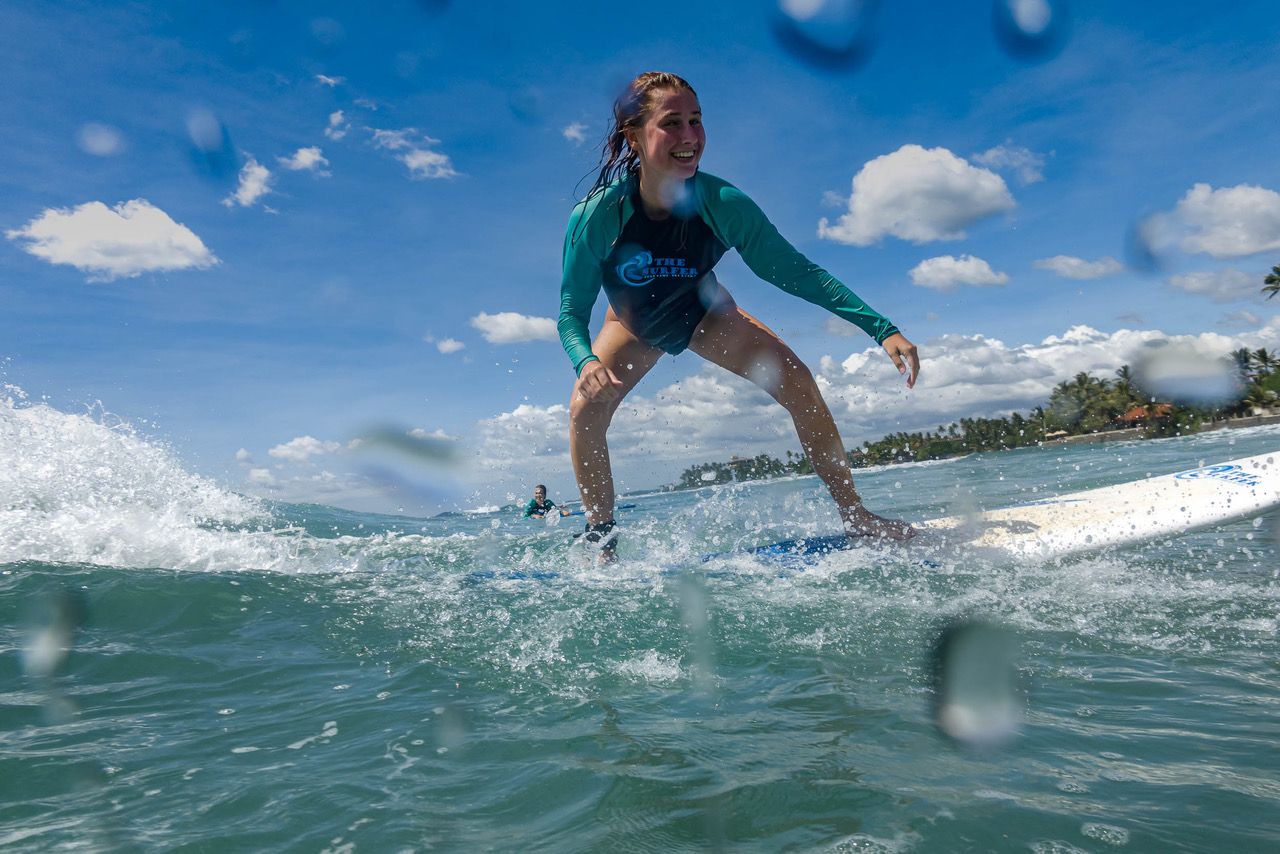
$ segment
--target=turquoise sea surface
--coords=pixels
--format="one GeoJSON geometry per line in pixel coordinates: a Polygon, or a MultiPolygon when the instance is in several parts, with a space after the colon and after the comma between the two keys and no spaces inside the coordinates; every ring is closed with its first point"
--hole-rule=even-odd
{"type": "MultiPolygon", "coordinates": [[[[1280,564],[1271,520],[1250,520],[1120,551],[1040,563],[1011,563],[962,554],[927,562],[868,547],[784,564],[746,555],[704,563],[701,555],[836,529],[837,517],[818,481],[808,477],[628,498],[619,564],[595,567],[569,541],[581,521],[550,526],[503,511],[413,519],[247,500],[189,472],[163,445],[94,420],[35,406],[0,409],[0,847],[4,852],[967,852],[1243,852],[1280,850],[1280,564]],[[961,716],[999,718],[992,737],[966,741],[935,714],[948,664],[930,652],[949,625],[999,638],[1010,671],[1005,681],[964,666],[949,675],[961,716]]],[[[1265,427],[1154,441],[1019,450],[857,472],[868,506],[915,520],[989,508],[1280,449],[1280,428],[1265,427]]]]}

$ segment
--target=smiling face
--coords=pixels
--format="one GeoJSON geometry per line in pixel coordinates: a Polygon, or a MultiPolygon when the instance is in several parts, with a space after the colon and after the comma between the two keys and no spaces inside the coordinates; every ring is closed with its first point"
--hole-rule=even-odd
{"type": "MultiPolygon", "coordinates": [[[[649,203],[672,198],[684,181],[695,174],[705,145],[705,136],[699,102],[695,94],[688,89],[665,89],[653,93],[652,105],[644,124],[626,131],[626,141],[640,159],[641,194],[649,203]]],[[[669,209],[669,204],[661,203],[659,207],[669,209]]]]}

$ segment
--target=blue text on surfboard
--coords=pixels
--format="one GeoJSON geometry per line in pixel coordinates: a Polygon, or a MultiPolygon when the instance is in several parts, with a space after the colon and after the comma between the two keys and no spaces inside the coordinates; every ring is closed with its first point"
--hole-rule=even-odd
{"type": "Polygon", "coordinates": [[[1217,479],[1248,486],[1256,486],[1261,482],[1258,476],[1245,471],[1239,465],[1223,464],[1200,468],[1180,473],[1174,476],[1179,479],[1197,479],[1208,478],[1217,479]]]}

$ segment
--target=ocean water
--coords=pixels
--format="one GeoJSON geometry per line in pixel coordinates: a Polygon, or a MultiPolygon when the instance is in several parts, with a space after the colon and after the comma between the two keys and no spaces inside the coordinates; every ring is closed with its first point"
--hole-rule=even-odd
{"type": "MultiPolygon", "coordinates": [[[[569,544],[570,519],[549,527],[504,511],[411,519],[249,500],[190,473],[164,445],[106,419],[8,403],[0,409],[0,844],[5,852],[945,852],[1184,852],[1280,850],[1280,569],[1271,521],[1248,521],[1117,552],[1039,563],[1002,563],[961,554],[935,563],[868,548],[785,564],[744,556],[704,563],[701,555],[836,528],[836,514],[812,477],[630,498],[619,564],[597,568],[569,544]],[[951,672],[932,652],[948,626],[995,639],[996,680],[970,665],[951,672]],[[994,737],[968,742],[941,731],[935,711],[946,675],[973,715],[999,718],[994,737]]],[[[1280,449],[1280,428],[1255,428],[1156,441],[1013,451],[857,473],[869,506],[919,520],[1280,449]]]]}

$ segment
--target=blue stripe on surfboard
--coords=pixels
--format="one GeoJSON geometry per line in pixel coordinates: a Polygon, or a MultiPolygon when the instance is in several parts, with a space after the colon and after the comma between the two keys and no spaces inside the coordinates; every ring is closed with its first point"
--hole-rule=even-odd
{"type": "Polygon", "coordinates": [[[816,536],[793,539],[756,547],[704,555],[701,560],[706,561],[731,555],[788,556],[822,555],[837,551],[848,550],[856,546],[853,540],[842,533],[832,535],[816,536]]]}

